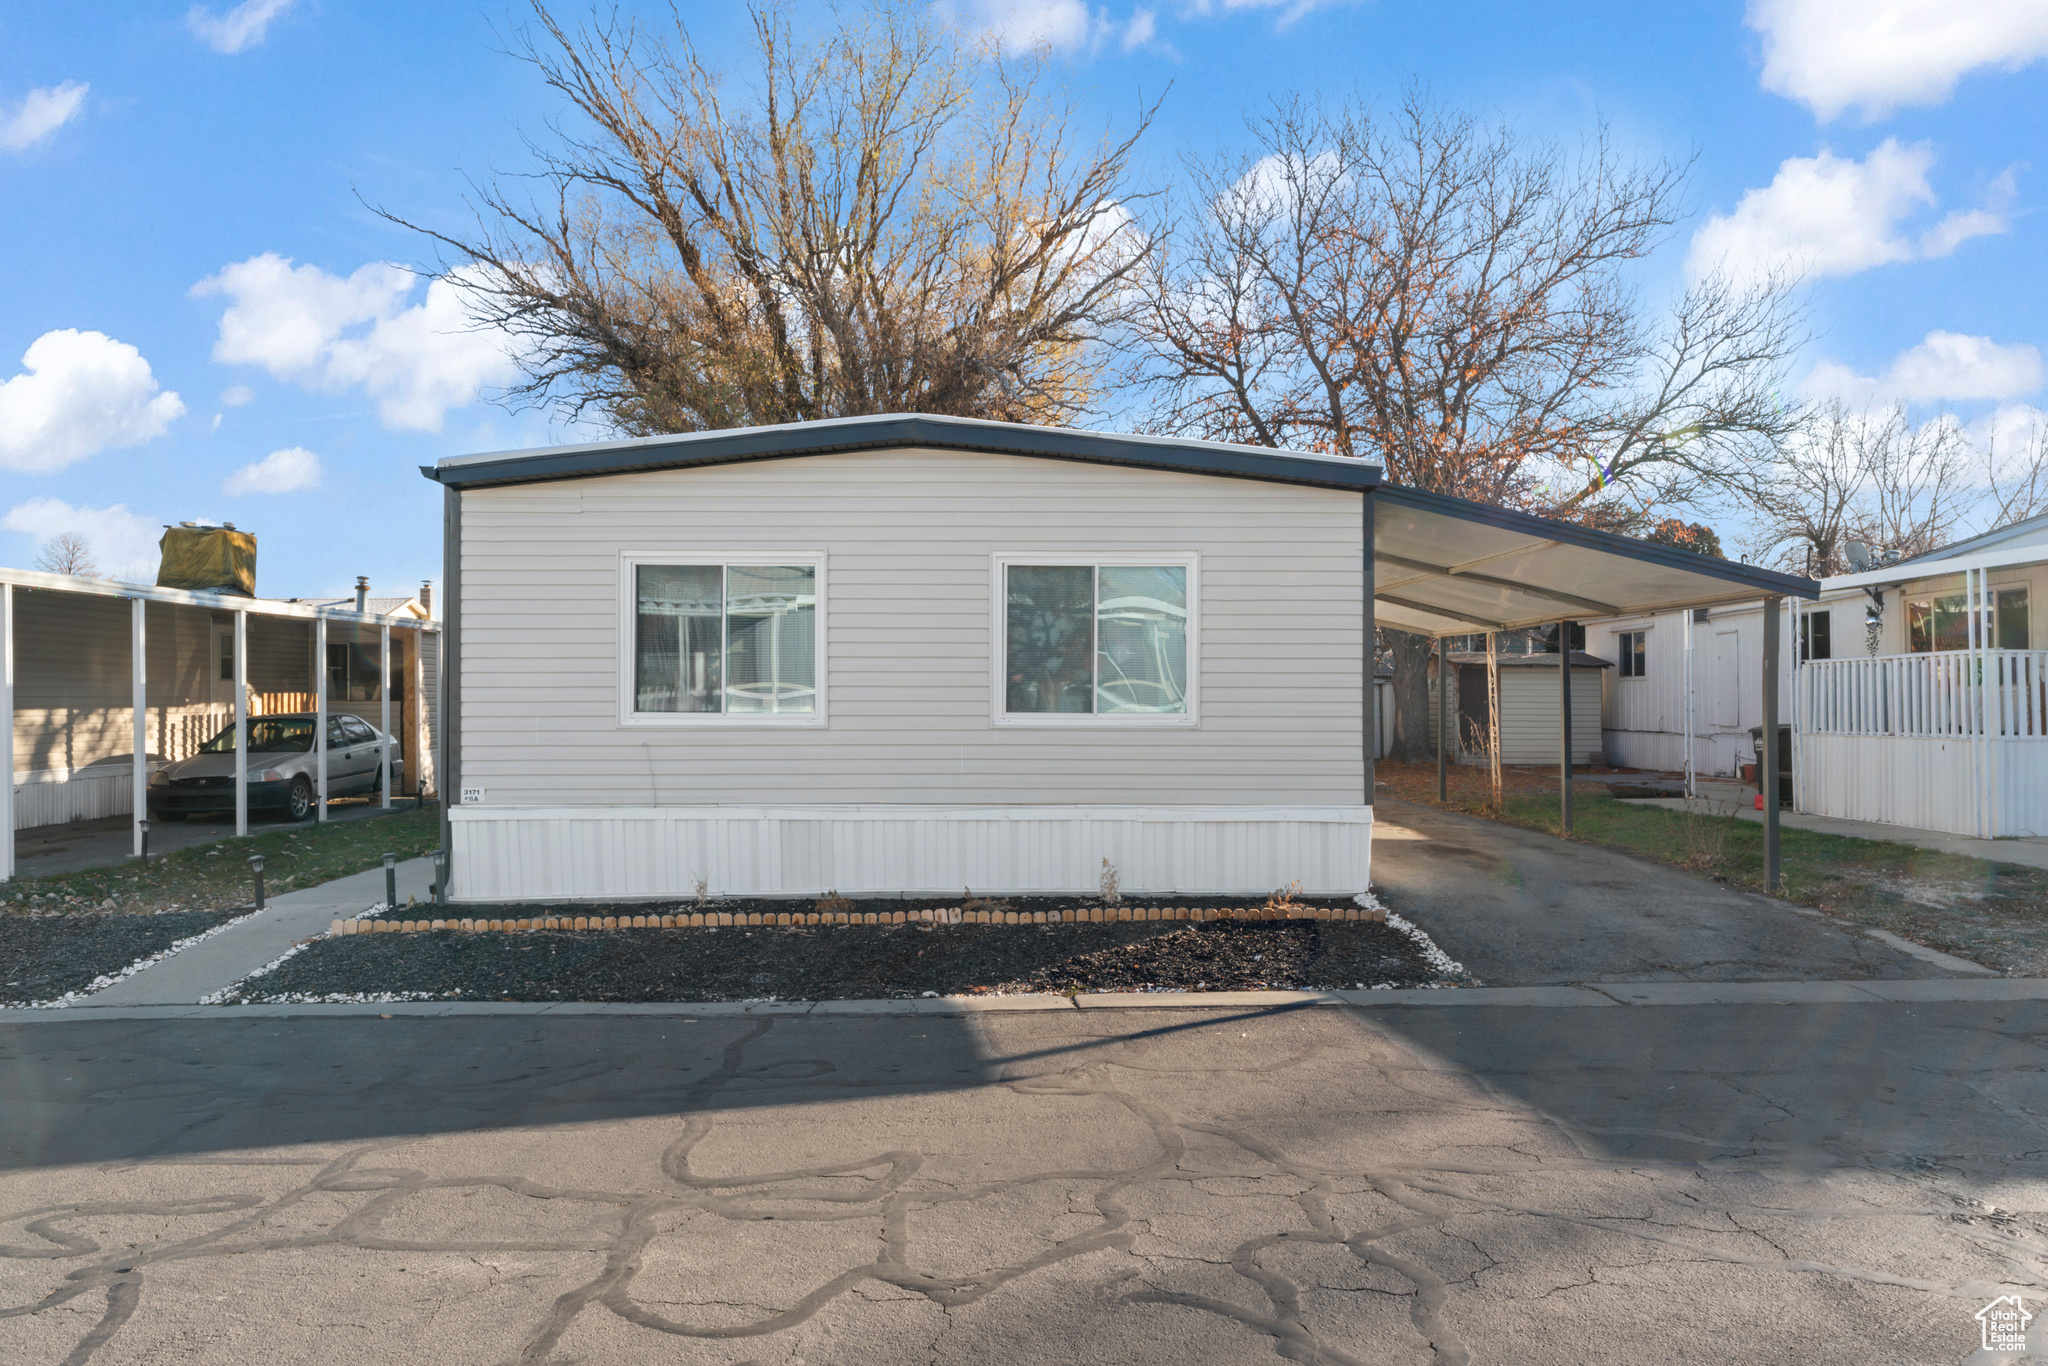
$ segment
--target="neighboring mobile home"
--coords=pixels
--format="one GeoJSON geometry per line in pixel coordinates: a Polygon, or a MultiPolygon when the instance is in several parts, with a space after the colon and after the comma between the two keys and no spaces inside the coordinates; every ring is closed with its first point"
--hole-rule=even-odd
{"type": "Polygon", "coordinates": [[[1093,892],[1112,871],[1124,891],[1362,892],[1369,878],[1372,754],[1365,689],[1371,623],[1444,635],[1536,624],[1600,588],[1625,607],[1688,605],[1768,592],[1810,594],[1811,583],[1457,500],[1380,486],[1376,467],[1343,457],[930,417],[886,416],[455,458],[422,471],[446,491],[445,769],[451,895],[458,901],[747,894],[1093,892]]]}
{"type": "Polygon", "coordinates": [[[138,731],[146,770],[187,757],[230,724],[236,707],[236,622],[243,628],[243,702],[250,715],[318,709],[320,637],[327,643],[328,710],[335,715],[353,714],[381,729],[385,706],[380,653],[388,630],[391,650],[390,728],[398,743],[406,792],[434,785],[433,691],[437,625],[421,600],[296,602],[0,568],[0,632],[7,650],[0,691],[9,710],[13,781],[0,824],[8,834],[0,875],[11,873],[12,830],[136,812],[138,731]]]}
{"type": "MultiPolygon", "coordinates": [[[[2048,732],[2043,723],[2048,655],[2040,606],[2048,597],[2048,517],[2040,517],[1922,555],[1822,581],[1819,598],[1781,621],[1783,722],[1793,727],[1795,805],[1805,812],[1968,834],[2048,835],[2048,732]]],[[[1588,648],[1618,663],[1608,694],[1605,738],[1613,762],[1635,767],[1680,770],[1690,749],[1697,774],[1733,775],[1754,758],[1750,729],[1761,724],[1762,609],[1754,602],[1681,613],[1644,614],[1600,623],[1588,648]]]]}

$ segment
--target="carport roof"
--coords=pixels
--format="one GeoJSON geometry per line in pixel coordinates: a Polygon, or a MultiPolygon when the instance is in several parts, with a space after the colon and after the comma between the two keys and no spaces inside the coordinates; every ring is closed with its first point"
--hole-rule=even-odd
{"type": "Polygon", "coordinates": [[[1556,520],[1392,485],[1382,485],[1375,496],[1375,617],[1380,626],[1440,636],[1541,625],[1565,618],[1582,620],[1746,602],[1771,594],[1816,599],[1820,585],[1813,580],[1556,520]]]}
{"type": "Polygon", "coordinates": [[[1383,483],[1380,467],[1349,457],[1171,438],[1101,433],[920,414],[894,414],[453,457],[421,469],[426,477],[456,490],[904,446],[923,446],[1155,469],[1356,491],[1375,490],[1376,621],[1381,626],[1439,636],[1540,624],[1743,602],[1767,595],[1818,597],[1815,581],[1568,523],[1383,483]]]}

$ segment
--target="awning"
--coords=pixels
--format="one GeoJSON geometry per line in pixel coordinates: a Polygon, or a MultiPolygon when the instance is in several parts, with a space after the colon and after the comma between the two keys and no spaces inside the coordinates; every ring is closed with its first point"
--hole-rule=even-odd
{"type": "Polygon", "coordinates": [[[1375,619],[1380,626],[1435,636],[1460,635],[1541,625],[1564,619],[1582,620],[1748,602],[1773,594],[1814,600],[1821,586],[1814,580],[1496,507],[1383,484],[1375,493],[1375,619]]]}

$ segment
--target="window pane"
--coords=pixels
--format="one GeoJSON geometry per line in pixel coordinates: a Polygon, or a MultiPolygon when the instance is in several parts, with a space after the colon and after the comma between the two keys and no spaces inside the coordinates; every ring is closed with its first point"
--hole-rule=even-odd
{"type": "Polygon", "coordinates": [[[1007,571],[1006,596],[1007,673],[1006,708],[1011,713],[1087,713],[1091,711],[1094,604],[1094,570],[1087,566],[1010,566],[1007,571]]]}
{"type": "Polygon", "coordinates": [[[2028,615],[2028,590],[2024,588],[1998,590],[1996,594],[1997,610],[1997,648],[2007,650],[2026,650],[2031,648],[2028,615]]]}
{"type": "Polygon", "coordinates": [[[1182,567],[1103,567],[1098,570],[1097,712],[1185,713],[1186,709],[1187,625],[1186,572],[1182,567]]]}
{"type": "Polygon", "coordinates": [[[815,569],[807,566],[772,567],[734,566],[727,569],[727,712],[732,714],[809,713],[815,711],[815,569]]]}
{"type": "Polygon", "coordinates": [[[635,710],[641,712],[719,712],[722,683],[721,602],[722,569],[717,566],[642,566],[637,567],[635,663],[635,710]]]}
{"type": "Polygon", "coordinates": [[[1908,603],[1908,652],[1929,652],[1933,647],[1929,619],[1931,606],[1925,601],[1908,603]]]}
{"type": "Polygon", "coordinates": [[[1965,607],[1965,596],[1959,594],[1936,599],[1933,605],[1934,649],[1938,651],[1965,650],[1969,648],[1969,615],[1965,607]]]}

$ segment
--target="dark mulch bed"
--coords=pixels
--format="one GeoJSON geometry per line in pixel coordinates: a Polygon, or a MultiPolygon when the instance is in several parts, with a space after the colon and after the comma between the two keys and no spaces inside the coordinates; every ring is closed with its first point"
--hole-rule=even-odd
{"type": "Polygon", "coordinates": [[[237,911],[0,917],[0,1005],[15,1006],[54,1000],[89,986],[98,976],[113,973],[146,956],[161,952],[177,941],[203,933],[244,912],[237,911]]]}
{"type": "Polygon", "coordinates": [[[812,1000],[1026,992],[1280,989],[1420,984],[1438,980],[1412,939],[1379,923],[1299,920],[1020,925],[929,925],[477,933],[447,931],[323,939],[239,988],[230,1001],[298,1000],[351,995],[533,1001],[635,1001],[812,1000]]]}

